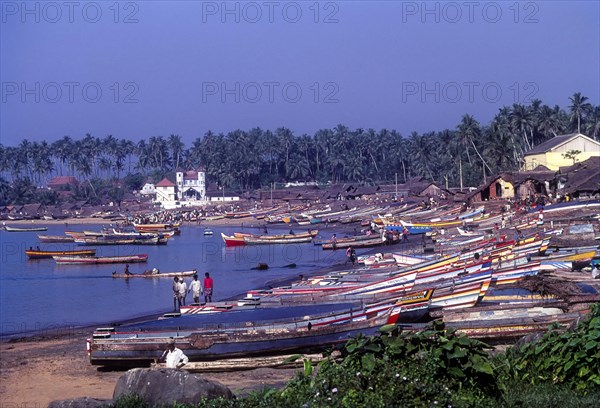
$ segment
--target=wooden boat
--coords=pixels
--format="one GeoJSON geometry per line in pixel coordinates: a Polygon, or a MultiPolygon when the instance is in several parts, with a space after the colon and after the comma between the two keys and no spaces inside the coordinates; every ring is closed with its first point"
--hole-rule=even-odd
{"type": "Polygon", "coordinates": [[[365,239],[354,241],[346,241],[338,242],[334,245],[333,243],[322,243],[322,249],[324,250],[345,249],[349,247],[356,248],[364,248],[380,246],[386,243],[386,238],[376,235],[369,239],[365,239]]]}
{"type": "Polygon", "coordinates": [[[25,251],[26,255],[31,259],[51,258],[55,256],[93,256],[97,253],[95,249],[83,250],[73,250],[57,251],[35,250],[31,249],[25,251]]]}
{"type": "Polygon", "coordinates": [[[243,238],[246,244],[254,245],[259,244],[279,244],[302,243],[311,242],[314,237],[318,234],[318,230],[310,230],[306,232],[300,232],[296,234],[265,235],[257,235],[238,233],[233,234],[237,237],[243,238]]]}
{"type": "Polygon", "coordinates": [[[282,308],[257,309],[227,312],[228,317],[225,323],[220,313],[196,314],[189,314],[176,318],[156,321],[140,325],[119,327],[119,333],[113,328],[96,329],[88,343],[88,352],[92,365],[107,365],[128,362],[143,362],[157,360],[162,354],[167,340],[171,337],[175,338],[178,347],[193,361],[213,360],[236,357],[245,357],[271,355],[309,350],[324,350],[349,339],[361,333],[367,335],[375,334],[380,327],[387,323],[391,309],[395,302],[388,301],[369,305],[352,305],[338,304],[306,305],[282,308]],[[282,317],[261,321],[254,321],[253,317],[265,314],[282,317]]]}
{"type": "Polygon", "coordinates": [[[133,278],[164,278],[183,277],[187,277],[192,276],[198,272],[194,270],[190,271],[174,272],[163,272],[153,273],[151,269],[143,273],[135,274],[128,274],[113,272],[112,275],[113,278],[126,278],[124,279],[133,278]]]}
{"type": "Polygon", "coordinates": [[[116,236],[110,236],[90,237],[86,236],[82,238],[75,238],[75,242],[81,245],[165,245],[168,241],[168,237],[161,237],[157,236],[151,237],[123,238],[116,236]]]}
{"type": "Polygon", "coordinates": [[[229,236],[228,236],[221,232],[221,236],[227,247],[237,246],[241,246],[246,245],[246,243],[243,237],[229,236]]]}
{"type": "Polygon", "coordinates": [[[119,256],[109,257],[88,257],[66,256],[53,256],[53,259],[59,264],[76,264],[80,265],[91,264],[99,264],[122,263],[136,263],[147,262],[148,255],[144,254],[140,254],[138,255],[119,256]]]}
{"type": "Polygon", "coordinates": [[[283,238],[277,238],[269,237],[269,238],[249,236],[242,237],[247,245],[257,245],[264,244],[268,245],[275,244],[283,244],[304,243],[308,243],[312,241],[312,237],[310,236],[303,237],[283,238]]]}
{"type": "Polygon", "coordinates": [[[10,232],[29,232],[42,231],[46,231],[48,227],[16,227],[4,226],[5,231],[10,232]]]}
{"type": "Polygon", "coordinates": [[[38,235],[38,238],[40,242],[45,243],[73,243],[74,241],[74,237],[65,235],[63,236],[41,235],[38,235]]]}
{"type": "Polygon", "coordinates": [[[134,228],[139,231],[156,230],[169,230],[179,228],[181,224],[179,223],[165,223],[145,224],[141,224],[133,223],[134,228]]]}
{"type": "Polygon", "coordinates": [[[224,218],[232,219],[236,219],[243,218],[251,217],[252,215],[251,213],[246,211],[247,212],[236,212],[226,213],[224,214],[224,218]]]}
{"type": "Polygon", "coordinates": [[[111,232],[106,232],[102,235],[111,236],[116,236],[134,238],[138,238],[143,237],[147,238],[160,237],[171,237],[175,235],[175,230],[169,230],[157,232],[133,231],[127,231],[115,229],[113,228],[111,232]]]}

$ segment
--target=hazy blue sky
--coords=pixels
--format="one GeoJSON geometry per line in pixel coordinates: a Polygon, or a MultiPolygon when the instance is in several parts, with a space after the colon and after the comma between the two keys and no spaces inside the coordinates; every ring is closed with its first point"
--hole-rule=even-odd
{"type": "Polygon", "coordinates": [[[579,90],[597,105],[600,100],[600,1],[469,2],[355,1],[290,1],[224,2],[201,1],[87,2],[69,1],[43,2],[1,1],[0,60],[1,88],[0,143],[14,146],[24,139],[53,141],[65,135],[80,139],[85,133],[137,140],[155,135],[180,134],[187,144],[207,131],[224,132],[236,129],[289,127],[297,134],[344,124],[352,128],[396,129],[406,136],[412,131],[440,130],[455,127],[464,113],[470,113],[486,124],[502,106],[538,98],[547,104],[568,107],[568,97],[579,90]]]}

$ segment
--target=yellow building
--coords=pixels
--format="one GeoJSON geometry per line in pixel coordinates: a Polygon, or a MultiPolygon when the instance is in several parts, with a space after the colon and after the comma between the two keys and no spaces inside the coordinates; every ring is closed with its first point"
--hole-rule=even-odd
{"type": "Polygon", "coordinates": [[[573,134],[561,135],[555,137],[535,147],[524,155],[525,163],[523,170],[532,170],[541,164],[551,170],[555,171],[564,166],[570,166],[577,162],[582,162],[592,157],[600,157],[600,143],[582,134],[574,133],[573,134]],[[563,156],[566,154],[575,151],[581,152],[575,155],[575,159],[563,156]]]}

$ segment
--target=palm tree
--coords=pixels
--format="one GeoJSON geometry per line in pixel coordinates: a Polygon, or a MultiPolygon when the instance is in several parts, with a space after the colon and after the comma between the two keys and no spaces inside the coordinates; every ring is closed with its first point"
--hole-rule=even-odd
{"type": "Polygon", "coordinates": [[[419,135],[418,133],[413,131],[410,136],[409,140],[411,153],[412,153],[412,166],[420,176],[428,177],[432,181],[436,181],[430,168],[431,158],[431,154],[433,150],[429,139],[423,135],[419,135]]]}
{"type": "Polygon", "coordinates": [[[533,137],[534,121],[534,117],[530,108],[524,105],[514,104],[510,113],[510,122],[514,129],[522,133],[523,140],[525,141],[525,145],[528,151],[533,147],[533,137]],[[527,134],[528,130],[531,135],[531,143],[527,134]]]}
{"type": "Polygon", "coordinates": [[[600,141],[600,106],[597,106],[591,109],[586,121],[585,131],[587,135],[595,139],[600,141]]]}
{"type": "Polygon", "coordinates": [[[582,121],[590,111],[592,107],[590,103],[586,102],[589,98],[582,96],[580,92],[576,92],[572,97],[568,97],[572,104],[569,107],[571,114],[570,118],[572,122],[576,121],[577,125],[577,133],[581,133],[581,123],[582,121]]]}
{"type": "Polygon", "coordinates": [[[472,146],[474,150],[481,160],[484,166],[483,171],[484,181],[486,177],[485,172],[486,167],[491,173],[491,169],[477,148],[474,141],[475,139],[479,139],[481,135],[481,131],[479,123],[471,116],[467,114],[465,114],[457,128],[459,136],[461,140],[468,140],[472,146]]]}
{"type": "Polygon", "coordinates": [[[67,162],[70,155],[72,154],[73,144],[72,138],[68,136],[64,136],[63,138],[56,141],[51,144],[51,149],[52,155],[60,162],[59,173],[62,177],[63,174],[63,167],[67,162]]]}
{"type": "Polygon", "coordinates": [[[185,148],[185,146],[181,139],[181,136],[173,134],[169,136],[168,144],[170,149],[172,162],[175,169],[179,168],[180,162],[181,157],[185,148]]]}

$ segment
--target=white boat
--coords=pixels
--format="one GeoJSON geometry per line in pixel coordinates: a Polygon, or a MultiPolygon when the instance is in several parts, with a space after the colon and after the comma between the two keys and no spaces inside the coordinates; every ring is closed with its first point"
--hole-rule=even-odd
{"type": "Polygon", "coordinates": [[[204,236],[211,236],[213,235],[213,231],[211,229],[207,228],[204,231],[204,236]]]}

